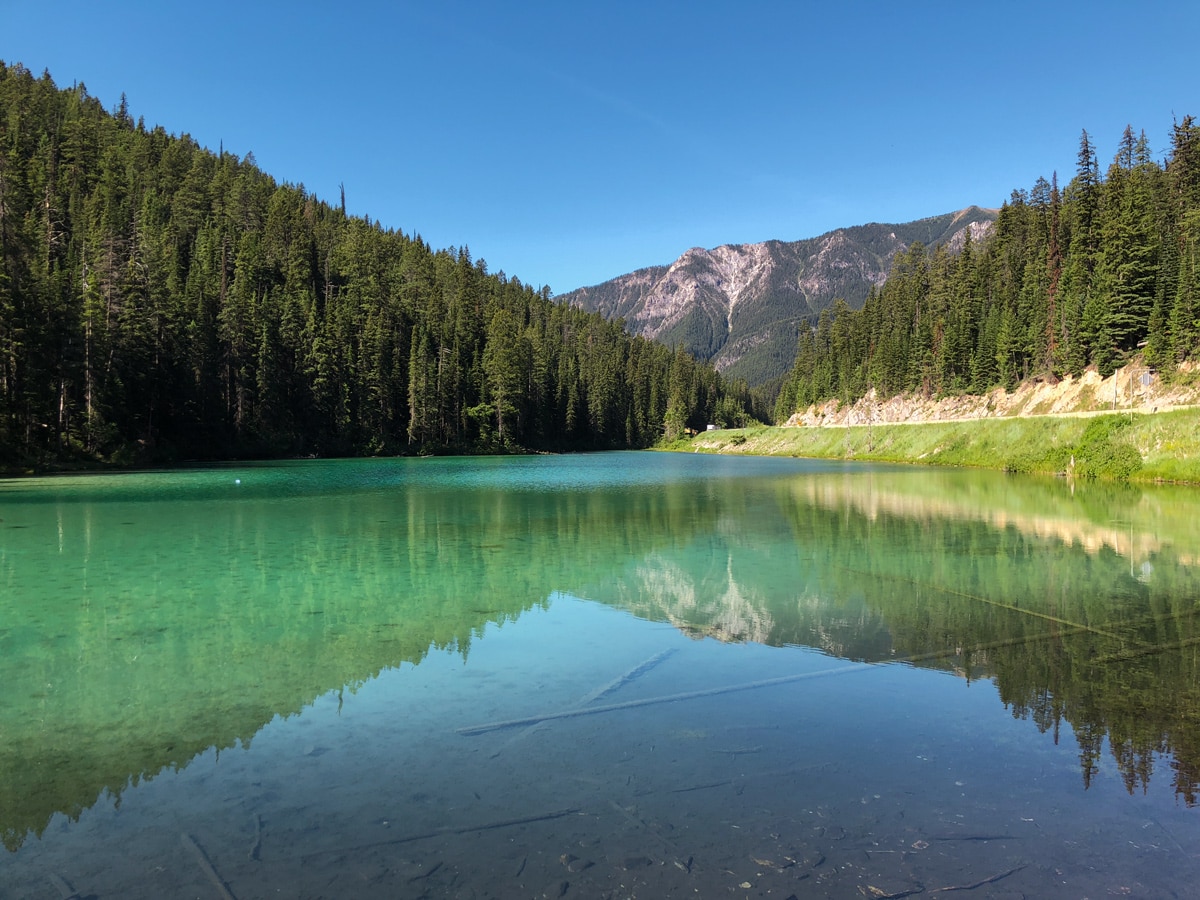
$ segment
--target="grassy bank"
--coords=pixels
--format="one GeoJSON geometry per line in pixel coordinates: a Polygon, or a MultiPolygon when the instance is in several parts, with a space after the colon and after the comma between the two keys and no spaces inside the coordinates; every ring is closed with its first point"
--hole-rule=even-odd
{"type": "Polygon", "coordinates": [[[764,427],[706,432],[665,446],[668,450],[881,461],[984,468],[1134,481],[1164,481],[1200,484],[1200,408],[1157,413],[1069,417],[993,418],[967,421],[840,427],[764,427]]]}

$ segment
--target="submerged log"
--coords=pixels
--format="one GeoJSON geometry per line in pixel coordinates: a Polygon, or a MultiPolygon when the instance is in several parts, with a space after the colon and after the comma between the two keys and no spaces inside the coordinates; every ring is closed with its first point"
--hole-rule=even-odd
{"type": "Polygon", "coordinates": [[[211,862],[202,848],[190,835],[185,832],[181,834],[181,842],[185,848],[189,849],[194,853],[201,868],[217,888],[219,896],[224,900],[237,900],[234,896],[211,862]]]}
{"type": "Polygon", "coordinates": [[[80,900],[80,895],[66,880],[57,874],[51,873],[47,878],[61,895],[62,900],[80,900]]]}
{"type": "MultiPolygon", "coordinates": [[[[668,649],[639,664],[612,681],[592,691],[578,702],[572,709],[582,708],[630,683],[653,668],[676,652],[674,649],[668,649]]],[[[499,747],[492,753],[491,758],[496,758],[506,749],[533,733],[545,720],[529,724],[525,729],[511,737],[505,744],[499,747]]]]}
{"type": "Polygon", "coordinates": [[[476,735],[499,730],[532,725],[547,721],[593,715],[621,710],[681,701],[757,689],[833,675],[869,670],[873,667],[868,664],[851,664],[836,668],[773,678],[759,681],[698,690],[659,697],[628,701],[621,703],[576,708],[527,717],[458,728],[456,732],[465,735],[476,735]]]}
{"type": "Polygon", "coordinates": [[[579,812],[579,808],[567,808],[538,814],[465,826],[443,826],[427,832],[418,833],[387,840],[361,844],[351,848],[333,848],[306,854],[302,859],[307,859],[335,853],[342,854],[347,852],[409,843],[449,835],[463,835],[540,822],[565,817],[579,812]]]}

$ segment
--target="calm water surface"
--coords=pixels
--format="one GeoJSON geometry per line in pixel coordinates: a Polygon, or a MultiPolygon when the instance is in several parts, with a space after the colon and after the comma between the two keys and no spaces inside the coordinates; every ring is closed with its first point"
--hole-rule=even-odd
{"type": "Polygon", "coordinates": [[[974,473],[668,454],[605,454],[575,457],[309,462],[0,482],[0,897],[67,897],[898,897],[918,893],[979,897],[1191,897],[1200,874],[1200,491],[1112,487],[974,473]]]}

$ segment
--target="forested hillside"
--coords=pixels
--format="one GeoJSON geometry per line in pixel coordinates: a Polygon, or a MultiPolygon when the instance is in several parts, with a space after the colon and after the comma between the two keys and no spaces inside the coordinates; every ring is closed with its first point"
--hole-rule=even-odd
{"type": "Polygon", "coordinates": [[[319,200],[299,185],[279,184],[246,157],[203,149],[192,139],[133,121],[123,98],[111,113],[81,85],[61,91],[48,76],[0,63],[0,464],[96,459],[123,462],[257,456],[642,447],[669,431],[742,420],[746,395],[731,396],[714,370],[684,354],[625,333],[619,324],[551,302],[547,292],[495,273],[464,249],[433,251],[419,236],[400,233],[319,200]]]}
{"type": "Polygon", "coordinates": [[[1178,363],[1200,354],[1200,127],[1190,115],[1172,126],[1167,160],[1155,161],[1147,136],[1126,128],[1112,163],[1102,172],[1090,135],[1082,133],[1075,175],[1063,190],[1056,177],[1039,179],[1029,192],[1015,190],[984,241],[966,244],[958,254],[916,245],[896,257],[889,279],[855,312],[842,302],[821,315],[816,328],[801,333],[796,365],[785,382],[775,409],[780,420],[816,401],[834,398],[853,400],[873,388],[884,397],[910,391],[932,395],[984,391],[997,385],[1012,388],[1023,378],[1078,374],[1093,364],[1105,376],[1139,350],[1149,365],[1169,373],[1178,363]]]}

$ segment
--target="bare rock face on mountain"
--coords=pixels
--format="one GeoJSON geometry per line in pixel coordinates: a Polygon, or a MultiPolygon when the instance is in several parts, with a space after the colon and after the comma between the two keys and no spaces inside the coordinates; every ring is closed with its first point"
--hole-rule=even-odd
{"type": "Polygon", "coordinates": [[[918,241],[929,246],[945,243],[952,251],[961,247],[969,233],[973,241],[987,233],[998,212],[973,206],[957,212],[903,224],[871,224],[835,230],[816,238],[793,242],[774,241],[688,250],[671,265],[645,268],[593,287],[581,288],[555,298],[612,319],[624,318],[628,331],[670,344],[681,344],[700,359],[711,360],[726,376],[743,378],[753,387],[784,374],[793,365],[799,328],[815,321],[820,312],[841,297],[853,308],[860,308],[871,290],[884,282],[896,254],[918,241]]]}

